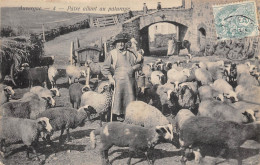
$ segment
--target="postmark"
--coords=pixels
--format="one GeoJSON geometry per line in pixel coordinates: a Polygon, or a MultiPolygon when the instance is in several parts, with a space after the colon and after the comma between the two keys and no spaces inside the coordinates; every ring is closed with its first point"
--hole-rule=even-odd
{"type": "Polygon", "coordinates": [[[254,1],[246,1],[248,2],[243,2],[228,4],[218,5],[214,5],[213,7],[213,11],[216,30],[218,39],[222,40],[226,39],[241,38],[259,35],[258,24],[257,16],[256,5],[254,1]]]}

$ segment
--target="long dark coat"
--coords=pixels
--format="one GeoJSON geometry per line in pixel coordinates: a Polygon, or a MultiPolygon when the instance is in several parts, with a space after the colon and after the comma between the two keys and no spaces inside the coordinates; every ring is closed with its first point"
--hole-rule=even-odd
{"type": "Polygon", "coordinates": [[[102,74],[106,76],[110,75],[114,72],[113,78],[115,79],[115,89],[114,102],[112,111],[113,113],[118,115],[125,114],[125,110],[127,105],[132,101],[136,100],[136,90],[135,71],[133,70],[133,66],[137,64],[138,60],[140,57],[137,58],[138,55],[136,55],[131,51],[122,51],[122,52],[116,49],[115,49],[110,52],[110,53],[106,59],[102,68],[102,74]]]}

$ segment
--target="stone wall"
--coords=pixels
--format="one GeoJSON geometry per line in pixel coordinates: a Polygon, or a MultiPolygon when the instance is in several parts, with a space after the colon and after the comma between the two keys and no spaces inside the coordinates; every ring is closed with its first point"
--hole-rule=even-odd
{"type": "Polygon", "coordinates": [[[123,32],[124,32],[129,34],[132,39],[132,37],[135,38],[138,43],[140,43],[140,32],[139,27],[140,21],[139,16],[135,16],[137,17],[134,17],[131,19],[127,21],[122,25],[124,27],[122,28],[123,32]]]}
{"type": "MultiPolygon", "coordinates": [[[[134,15],[138,15],[127,21],[123,25],[123,31],[128,33],[138,41],[142,45],[140,45],[145,51],[149,52],[148,37],[148,27],[154,23],[163,22],[168,22],[179,26],[179,34],[180,40],[189,40],[191,43],[191,51],[201,51],[208,44],[214,45],[217,41],[216,29],[215,28],[213,12],[213,5],[230,3],[235,1],[229,0],[192,0],[192,4],[190,9],[179,8],[173,9],[164,9],[161,11],[153,11],[146,15],[142,15],[142,12],[138,11],[139,12],[134,12],[133,11],[134,15]],[[202,36],[199,28],[205,30],[207,36],[202,36]]],[[[256,1],[257,6],[258,10],[258,15],[260,15],[260,1],[256,1]]],[[[253,37],[255,42],[256,38],[259,40],[259,37],[253,37]]],[[[258,17],[260,23],[260,17],[258,17]]],[[[259,50],[260,48],[258,43],[259,50]]]]}
{"type": "MultiPolygon", "coordinates": [[[[193,4],[193,21],[192,25],[194,25],[190,27],[190,31],[191,33],[189,36],[191,37],[190,40],[194,41],[191,43],[198,43],[195,41],[198,41],[198,33],[199,33],[198,29],[202,27],[206,30],[206,43],[211,44],[216,44],[217,40],[216,28],[214,22],[213,7],[211,6],[216,5],[229,3],[236,2],[241,2],[245,0],[238,1],[226,0],[192,0],[193,4]]],[[[259,12],[260,6],[260,1],[256,1],[256,3],[258,10],[258,15],[260,14],[260,10],[259,12]]],[[[192,47],[193,50],[199,50],[197,46],[199,45],[197,44],[196,45],[196,46],[193,44],[192,47]]],[[[258,21],[260,22],[260,17],[258,17],[258,21]]]]}

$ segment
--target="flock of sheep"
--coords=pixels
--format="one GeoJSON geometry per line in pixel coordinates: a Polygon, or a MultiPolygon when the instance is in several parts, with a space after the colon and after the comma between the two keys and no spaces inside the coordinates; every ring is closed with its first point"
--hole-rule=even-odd
{"type": "Polygon", "coordinates": [[[255,140],[259,142],[260,134],[260,125],[257,121],[256,114],[260,103],[258,95],[260,90],[259,83],[259,74],[257,66],[248,62],[243,64],[227,63],[223,61],[191,63],[187,61],[181,62],[168,62],[158,59],[152,63],[145,64],[136,78],[137,84],[137,101],[133,101],[127,106],[124,122],[108,122],[112,105],[113,87],[105,80],[101,79],[101,66],[97,63],[88,62],[87,67],[68,66],[66,72],[69,79],[69,96],[72,107],[55,107],[55,98],[60,96],[56,83],[59,76],[58,70],[52,66],[48,68],[41,67],[29,69],[30,91],[26,93],[19,100],[10,100],[10,96],[15,95],[11,86],[1,85],[0,129],[1,149],[2,156],[6,157],[5,141],[12,142],[22,140],[24,144],[28,146],[27,155],[28,159],[30,148],[38,158],[34,147],[40,137],[47,143],[52,145],[51,137],[54,131],[61,131],[59,139],[60,144],[64,142],[62,135],[66,129],[66,140],[70,142],[70,134],[69,130],[84,125],[87,120],[100,120],[100,128],[90,132],[90,139],[93,149],[96,145],[96,136],[100,134],[100,143],[102,143],[100,151],[103,164],[110,164],[108,157],[108,151],[112,146],[129,147],[129,158],[127,164],[131,164],[131,159],[137,151],[144,151],[150,164],[154,164],[152,150],[159,143],[170,142],[177,148],[181,148],[182,154],[181,162],[185,165],[188,155],[186,150],[190,149],[190,154],[195,154],[195,162],[201,162],[204,155],[201,155],[202,145],[216,146],[223,146],[223,150],[218,156],[222,156],[225,150],[235,149],[238,163],[242,164],[239,148],[246,140],[255,140]],[[94,88],[90,88],[89,79],[95,75],[98,75],[98,85],[94,88]],[[82,77],[86,77],[86,84],[82,85],[78,80],[82,77]],[[42,83],[45,87],[33,85],[34,80],[42,83]],[[51,82],[51,90],[46,87],[47,81],[51,82]],[[105,117],[107,124],[101,125],[105,117]],[[170,122],[169,117],[173,118],[170,122]]]}

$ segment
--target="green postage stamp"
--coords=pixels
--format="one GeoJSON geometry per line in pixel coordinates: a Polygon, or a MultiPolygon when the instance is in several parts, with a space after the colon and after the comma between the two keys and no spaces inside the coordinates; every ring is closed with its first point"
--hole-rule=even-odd
{"type": "Polygon", "coordinates": [[[250,36],[256,36],[259,34],[258,25],[256,6],[255,2],[253,1],[247,1],[245,2],[233,3],[229,4],[217,5],[213,6],[213,10],[216,29],[218,39],[222,40],[227,39],[238,38],[242,38],[250,36]]]}

